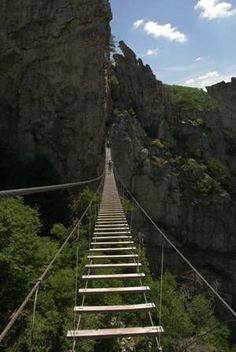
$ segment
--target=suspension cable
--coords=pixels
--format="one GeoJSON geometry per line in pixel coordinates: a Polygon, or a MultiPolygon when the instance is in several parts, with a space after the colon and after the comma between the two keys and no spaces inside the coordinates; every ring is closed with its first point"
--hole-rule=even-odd
{"type": "MultiPolygon", "coordinates": [[[[79,246],[80,228],[80,223],[79,221],[77,230],[77,234],[76,243],[77,241],[76,250],[76,259],[75,276],[75,289],[74,304],[75,308],[77,305],[78,287],[78,278],[79,272],[78,274],[79,258],[79,246]]],[[[74,329],[76,326],[76,313],[74,310],[74,329]]]]}
{"type": "MultiPolygon", "coordinates": [[[[162,311],[163,293],[163,282],[164,264],[164,245],[162,242],[161,257],[161,265],[160,282],[160,292],[159,309],[159,326],[163,325],[162,324],[162,311]]],[[[161,333],[159,333],[159,343],[161,346],[161,333]]]]}
{"type": "Polygon", "coordinates": [[[35,296],[33,308],[32,321],[31,333],[30,340],[30,352],[33,352],[34,346],[34,339],[35,323],[36,310],[37,304],[38,293],[39,291],[40,285],[38,285],[36,290],[35,292],[35,296]]]}
{"type": "Polygon", "coordinates": [[[42,274],[28,294],[20,306],[15,313],[10,319],[10,320],[0,335],[0,342],[2,341],[12,326],[22,313],[26,305],[38,288],[40,284],[44,279],[47,274],[52,267],[54,263],[59,256],[63,250],[64,248],[73,236],[74,235],[79,223],[81,223],[81,222],[89,210],[103,183],[103,179],[104,173],[102,175],[102,179],[94,195],[94,196],[78,221],[66,239],[62,245],[51,260],[42,274]]]}
{"type": "Polygon", "coordinates": [[[38,193],[60,190],[72,188],[82,185],[90,183],[93,183],[99,180],[103,177],[104,173],[98,177],[91,179],[86,180],[72,183],[68,183],[55,185],[44,186],[25,188],[16,189],[4,190],[0,191],[0,198],[21,195],[37,194],[38,193]]]}
{"type": "Polygon", "coordinates": [[[123,186],[126,191],[139,208],[141,211],[152,224],[159,232],[160,234],[178,254],[187,264],[197,275],[214,294],[223,304],[232,314],[235,318],[236,317],[236,313],[233,309],[225,300],[214,288],[205,278],[191,263],[185,256],[174,244],[165,234],[154,221],[133,195],[128,189],[123,182],[117,171],[116,170],[116,174],[120,182],[123,186]]]}
{"type": "MultiPolygon", "coordinates": [[[[95,195],[94,196],[93,200],[95,200],[94,205],[94,216],[96,222],[97,214],[97,209],[96,198],[99,193],[100,189],[101,185],[102,187],[103,182],[101,182],[99,187],[95,195]]],[[[76,315],[74,315],[74,326],[75,330],[78,330],[80,326],[82,316],[79,314],[76,325],[76,315]]],[[[90,250],[92,232],[91,221],[91,213],[90,211],[89,224],[89,248],[90,250]]],[[[76,352],[76,342],[77,342],[75,338],[73,338],[72,343],[72,352],[76,352]]],[[[82,297],[81,307],[83,307],[85,303],[86,296],[84,294],[82,297]]],[[[87,276],[89,276],[91,272],[91,267],[89,266],[87,273],[87,276]]],[[[85,285],[85,289],[87,289],[89,281],[87,280],[86,279],[85,285]]],[[[92,264],[92,260],[90,257],[89,264],[90,266],[92,264]]],[[[92,208],[93,207],[88,208],[91,210],[92,208]]],[[[77,288],[77,294],[78,292],[78,286],[77,288]]],[[[95,241],[96,243],[96,239],[95,237],[95,241]]],[[[92,202],[91,205],[93,204],[92,202]]]]}

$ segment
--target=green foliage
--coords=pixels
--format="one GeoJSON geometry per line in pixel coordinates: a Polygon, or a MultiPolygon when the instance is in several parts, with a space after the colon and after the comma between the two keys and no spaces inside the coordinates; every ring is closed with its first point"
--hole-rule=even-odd
{"type": "Polygon", "coordinates": [[[120,110],[116,108],[113,111],[113,115],[114,113],[115,117],[121,118],[128,117],[136,117],[136,114],[133,107],[130,107],[129,109],[121,111],[120,110]]]}
{"type": "Polygon", "coordinates": [[[130,214],[135,212],[137,209],[134,205],[132,201],[131,202],[128,198],[124,197],[121,197],[121,202],[124,210],[126,214],[130,214]]]}
{"type": "Polygon", "coordinates": [[[127,110],[129,114],[129,115],[133,117],[136,117],[136,114],[133,107],[131,107],[127,110]]]}
{"type": "Polygon", "coordinates": [[[181,157],[177,159],[177,168],[179,169],[182,185],[184,189],[189,190],[198,194],[202,196],[207,196],[215,194],[220,193],[222,190],[218,181],[209,176],[207,172],[207,167],[206,165],[191,158],[181,158],[181,157]]]}
{"type": "Polygon", "coordinates": [[[193,124],[197,126],[202,126],[202,127],[206,126],[206,121],[205,121],[201,118],[197,118],[197,119],[193,121],[193,124]]]}
{"type": "Polygon", "coordinates": [[[214,103],[209,96],[205,91],[201,89],[181,86],[176,85],[168,86],[169,90],[170,88],[172,106],[175,114],[178,119],[186,119],[195,120],[196,124],[201,126],[205,125],[205,121],[200,117],[194,118],[195,115],[200,114],[205,111],[211,110],[215,108],[215,104],[214,103]]]}
{"type": "Polygon", "coordinates": [[[164,166],[166,164],[166,160],[163,158],[155,156],[152,156],[151,160],[153,165],[160,168],[164,166]]]}
{"type": "Polygon", "coordinates": [[[159,167],[161,167],[166,161],[170,161],[173,157],[169,143],[165,141],[158,138],[158,139],[153,140],[151,146],[152,154],[155,154],[152,156],[152,160],[153,164],[159,167]]]}
{"type": "Polygon", "coordinates": [[[111,81],[112,87],[113,89],[121,87],[120,86],[119,82],[115,74],[113,72],[111,75],[111,81]]]}
{"type": "Polygon", "coordinates": [[[158,138],[159,139],[156,139],[152,141],[152,145],[157,147],[161,150],[165,151],[169,151],[170,150],[170,146],[167,142],[162,140],[158,138]]]}
{"type": "MultiPolygon", "coordinates": [[[[0,297],[1,301],[0,316],[0,331],[4,327],[9,317],[20,304],[44,269],[68,235],[68,230],[61,224],[55,224],[50,231],[50,237],[42,236],[42,227],[37,210],[24,205],[22,198],[4,199],[0,201],[0,250],[0,297]]],[[[75,268],[76,246],[68,245],[56,261],[41,286],[39,291],[36,315],[35,336],[35,352],[41,352],[45,351],[52,352],[64,351],[69,349],[70,344],[66,337],[67,330],[73,327],[73,311],[75,291],[75,268]]],[[[5,339],[1,351],[6,352],[29,352],[29,347],[32,319],[32,302],[29,302],[20,318],[5,339]]],[[[88,247],[88,233],[87,226],[80,227],[81,238],[79,250],[79,272],[83,273],[88,247]]],[[[82,212],[95,194],[86,188],[76,202],[76,212],[82,212]]],[[[84,284],[81,280],[80,285],[84,284]]]]}
{"type": "MultiPolygon", "coordinates": [[[[94,196],[94,192],[88,187],[86,187],[83,191],[83,192],[79,194],[77,198],[73,199],[70,205],[70,209],[73,217],[80,218],[92,200],[94,196]]],[[[92,205],[98,207],[99,203],[99,196],[97,196],[94,201],[92,205]]],[[[89,217],[89,212],[86,216],[86,219],[90,218],[89,217]]]]}
{"type": "Polygon", "coordinates": [[[68,235],[68,231],[64,225],[60,223],[56,223],[58,224],[54,224],[50,232],[50,236],[51,238],[56,240],[60,242],[64,242],[66,238],[68,235]]]}
{"type": "MultiPolygon", "coordinates": [[[[21,198],[0,200],[0,236],[1,242],[0,265],[0,297],[1,301],[0,322],[0,329],[4,326],[8,317],[20,303],[34,283],[37,277],[61,244],[68,232],[62,224],[56,224],[51,228],[50,237],[40,237],[42,227],[37,211],[25,205],[21,198]]],[[[190,345],[197,348],[202,345],[208,351],[217,351],[232,352],[229,346],[229,330],[214,318],[213,305],[206,295],[190,293],[184,296],[174,276],[166,272],[163,279],[163,294],[162,321],[165,331],[162,342],[165,352],[187,351],[186,346],[190,345]]],[[[40,288],[36,313],[35,338],[35,352],[60,352],[69,350],[72,344],[65,338],[67,330],[73,328],[73,311],[75,291],[75,271],[76,243],[72,242],[64,250],[40,288]]],[[[125,326],[150,325],[149,316],[145,313],[121,313],[112,317],[110,314],[97,314],[82,316],[80,328],[99,328],[125,326]]],[[[1,350],[3,352],[29,352],[29,346],[32,317],[32,302],[26,308],[22,317],[9,334],[1,350]]],[[[132,304],[144,302],[142,295],[101,295],[96,298],[92,296],[86,297],[86,305],[132,304]]],[[[101,341],[81,341],[78,346],[79,352],[120,352],[120,339],[115,339],[101,341]]],[[[142,269],[146,275],[145,284],[149,285],[151,289],[149,301],[155,303],[159,312],[160,280],[154,279],[150,274],[146,257],[144,251],[140,248],[139,253],[142,269]]],[[[78,272],[80,276],[84,273],[88,250],[88,226],[81,226],[80,231],[78,272]]],[[[81,213],[88,204],[93,196],[93,191],[86,189],[74,203],[74,210],[81,213]]],[[[135,339],[137,351],[155,351],[153,341],[144,337],[135,339]]],[[[109,280],[102,282],[98,280],[91,283],[92,287],[122,286],[130,283],[117,280],[109,280]]],[[[134,210],[132,204],[126,199],[121,200],[128,212],[134,210]]],[[[153,314],[154,323],[158,325],[158,315],[153,314]]],[[[94,274],[104,273],[103,269],[95,269],[94,274]]],[[[133,286],[140,285],[139,280],[133,280],[133,286]]],[[[79,287],[84,287],[84,282],[79,278],[79,287]]],[[[113,269],[110,273],[117,273],[117,269],[113,269]]]]}
{"type": "Polygon", "coordinates": [[[210,175],[217,181],[223,185],[225,185],[228,176],[228,172],[226,167],[217,159],[209,159],[206,163],[209,175],[210,175]]]}
{"type": "MultiPolygon", "coordinates": [[[[49,260],[55,252],[57,248],[56,244],[46,237],[39,237],[42,226],[40,222],[38,212],[28,206],[24,205],[22,199],[17,198],[15,199],[4,199],[0,201],[0,236],[1,240],[0,265],[0,298],[1,302],[0,329],[2,329],[8,318],[13,312],[15,308],[19,305],[34,282],[40,273],[43,267],[49,260]]],[[[23,329],[28,320],[27,315],[22,318],[21,322],[23,329]]],[[[16,334],[19,328],[17,324],[12,331],[12,335],[16,334]]],[[[10,351],[24,351],[17,346],[17,350],[13,349],[10,351]]]]}
{"type": "Polygon", "coordinates": [[[123,112],[116,108],[116,109],[113,110],[113,115],[114,113],[115,117],[122,118],[124,117],[124,112],[123,112]]]}

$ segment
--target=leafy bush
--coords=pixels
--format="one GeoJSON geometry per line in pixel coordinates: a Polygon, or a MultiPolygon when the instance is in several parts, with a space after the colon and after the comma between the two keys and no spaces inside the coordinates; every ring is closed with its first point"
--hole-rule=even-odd
{"type": "Polygon", "coordinates": [[[122,197],[121,198],[121,202],[124,210],[126,214],[130,214],[135,212],[137,210],[133,203],[128,198],[122,197]]]}
{"type": "Polygon", "coordinates": [[[113,113],[116,117],[121,118],[125,117],[124,116],[124,113],[118,109],[116,107],[113,111],[113,113]]]}
{"type": "Polygon", "coordinates": [[[223,185],[225,185],[228,175],[228,171],[226,167],[217,159],[209,159],[207,162],[207,167],[209,175],[210,175],[217,181],[223,185]]]}
{"type": "Polygon", "coordinates": [[[163,158],[155,156],[152,156],[151,160],[153,165],[160,168],[163,167],[164,163],[165,165],[166,160],[163,158]]]}
{"type": "Polygon", "coordinates": [[[162,140],[158,138],[159,139],[154,139],[156,140],[152,141],[152,145],[157,147],[161,150],[165,151],[169,151],[170,150],[170,146],[167,142],[162,140]]]}
{"type": "MultiPolygon", "coordinates": [[[[39,236],[42,227],[37,211],[25,205],[19,197],[18,199],[8,199],[0,201],[0,233],[1,243],[0,266],[0,297],[1,301],[0,328],[2,329],[7,319],[14,311],[33,284],[44,266],[56,251],[66,232],[65,228],[60,224],[54,225],[51,231],[52,239],[39,236]]],[[[229,341],[229,330],[214,318],[213,305],[206,295],[183,295],[181,290],[174,276],[167,272],[163,276],[163,291],[162,324],[165,330],[162,342],[165,352],[184,351],[186,346],[193,343],[197,350],[200,344],[208,351],[219,351],[230,352],[229,341]]],[[[75,269],[76,245],[66,246],[63,253],[57,260],[53,269],[43,283],[39,292],[35,324],[35,352],[60,352],[69,350],[71,344],[66,338],[66,330],[73,328],[73,311],[75,291],[75,269]]],[[[111,326],[144,326],[150,324],[148,315],[144,313],[121,313],[112,318],[110,314],[82,315],[80,328],[103,328],[111,326]]],[[[12,329],[1,347],[1,352],[29,352],[29,339],[31,331],[32,315],[32,304],[25,309],[21,319],[12,329]]],[[[96,297],[92,296],[86,297],[86,305],[135,304],[143,302],[143,297],[139,295],[102,295],[96,297]]],[[[157,313],[153,314],[154,324],[158,324],[159,298],[161,285],[160,281],[151,277],[144,251],[140,249],[139,254],[142,268],[146,275],[146,284],[150,286],[150,301],[156,303],[157,313]]],[[[117,352],[121,350],[119,338],[102,341],[94,340],[81,341],[78,348],[82,352],[117,352]]],[[[79,262],[78,272],[80,276],[84,271],[84,266],[87,261],[88,248],[89,244],[87,226],[82,226],[81,231],[81,239],[79,243],[79,262]]],[[[93,193],[87,189],[79,197],[75,210],[81,212],[91,199],[93,193]]],[[[119,280],[108,280],[104,282],[99,281],[93,281],[93,287],[123,286],[123,282],[119,280]]],[[[146,351],[145,347],[148,343],[146,337],[135,339],[137,346],[137,351],[146,351]]],[[[122,199],[124,206],[133,211],[130,202],[126,199],[122,199]]],[[[83,279],[79,278],[79,288],[84,285],[83,279]]],[[[150,344],[150,351],[154,351],[154,344],[150,344]]],[[[139,285],[139,280],[134,280],[133,285],[139,285]]],[[[102,273],[102,269],[96,269],[96,274],[102,273]]],[[[117,273],[116,269],[112,269],[110,273],[117,273]]]]}
{"type": "Polygon", "coordinates": [[[178,165],[180,172],[181,179],[183,186],[188,188],[189,190],[201,195],[206,196],[218,193],[222,190],[218,181],[209,176],[207,172],[207,166],[202,163],[198,162],[194,159],[190,158],[178,158],[178,165]]]}
{"type": "Polygon", "coordinates": [[[113,89],[114,87],[119,88],[120,86],[119,82],[115,74],[113,73],[112,72],[111,78],[111,82],[113,89]]]}
{"type": "Polygon", "coordinates": [[[173,156],[171,152],[169,143],[163,140],[159,139],[156,139],[152,141],[151,147],[153,156],[152,157],[153,164],[160,167],[162,164],[162,160],[160,159],[164,159],[164,162],[168,160],[169,162],[173,157],[173,156]]]}
{"type": "Polygon", "coordinates": [[[170,88],[172,106],[174,113],[178,119],[186,119],[195,120],[197,125],[205,125],[205,121],[201,118],[194,118],[195,115],[198,115],[205,111],[211,110],[215,108],[215,104],[208,94],[204,90],[196,88],[187,87],[175,85],[168,86],[169,90],[170,88]]]}

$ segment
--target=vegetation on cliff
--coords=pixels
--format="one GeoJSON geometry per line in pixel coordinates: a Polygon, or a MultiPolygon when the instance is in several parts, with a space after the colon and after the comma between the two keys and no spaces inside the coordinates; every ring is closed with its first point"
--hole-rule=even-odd
{"type": "Polygon", "coordinates": [[[185,119],[195,120],[199,125],[204,124],[204,120],[202,118],[202,113],[204,113],[215,108],[215,104],[208,94],[204,90],[196,88],[182,86],[176,85],[166,85],[169,89],[171,96],[171,103],[173,112],[176,114],[176,118],[180,120],[185,119]]]}
{"type": "MultiPolygon", "coordinates": [[[[67,236],[69,230],[61,224],[55,224],[48,235],[44,233],[42,224],[37,210],[25,205],[21,198],[5,199],[0,201],[0,297],[1,301],[0,328],[2,330],[8,318],[19,305],[45,266],[67,236]]],[[[209,297],[193,289],[194,285],[179,285],[173,275],[166,271],[163,281],[163,325],[166,331],[163,342],[165,351],[188,351],[188,346],[194,346],[203,345],[210,349],[214,347],[214,351],[231,351],[228,341],[229,333],[228,329],[214,318],[214,301],[209,297]]],[[[39,293],[36,316],[34,352],[63,352],[71,346],[66,339],[66,331],[73,326],[73,312],[75,289],[75,269],[76,243],[72,242],[64,251],[46,280],[42,284],[39,293]]],[[[32,301],[20,319],[10,332],[7,337],[2,348],[2,352],[29,352],[29,347],[32,319],[32,301]]],[[[89,326],[95,328],[109,326],[117,326],[121,324],[133,326],[137,325],[138,320],[140,324],[149,325],[147,316],[143,314],[126,314],[118,314],[112,321],[110,315],[92,315],[82,319],[81,327],[89,326]]],[[[103,342],[93,341],[86,341],[79,344],[80,352],[109,352],[120,352],[120,340],[107,340],[103,342]]],[[[79,244],[79,265],[78,270],[81,275],[84,271],[84,265],[87,260],[88,239],[89,227],[87,218],[81,228],[81,238],[79,244]]],[[[147,278],[147,283],[151,288],[150,300],[154,302],[159,307],[160,281],[151,277],[145,257],[144,251],[140,249],[140,255],[147,278]]],[[[136,296],[136,302],[131,301],[131,297],[110,295],[105,297],[99,297],[99,302],[90,297],[86,303],[95,305],[100,304],[131,304],[139,303],[140,298],[136,296]]],[[[79,215],[88,204],[94,194],[87,188],[73,203],[71,207],[74,215],[79,215]]],[[[147,339],[140,338],[136,340],[136,351],[146,351],[147,339]]],[[[94,283],[94,288],[110,284],[119,286],[121,282],[117,280],[111,283],[101,282],[94,283]]],[[[131,204],[125,198],[123,202],[128,211],[133,211],[131,204]]],[[[154,319],[158,325],[158,308],[154,319]]],[[[155,347],[151,343],[150,352],[155,347]]],[[[83,287],[81,279],[78,286],[83,287]]]]}

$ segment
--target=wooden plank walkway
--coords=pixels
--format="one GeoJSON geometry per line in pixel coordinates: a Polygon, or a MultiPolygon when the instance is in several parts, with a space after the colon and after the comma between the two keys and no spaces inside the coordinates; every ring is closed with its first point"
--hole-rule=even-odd
{"type": "MultiPolygon", "coordinates": [[[[148,303],[146,295],[150,290],[149,286],[143,285],[142,280],[146,275],[138,270],[141,266],[136,249],[126,218],[117,190],[113,172],[107,169],[105,180],[103,193],[94,231],[90,245],[88,258],[89,262],[85,267],[88,273],[82,276],[82,280],[86,282],[85,287],[78,290],[79,295],[83,296],[82,305],[74,307],[74,312],[82,317],[87,314],[103,314],[107,313],[116,315],[125,312],[132,314],[143,312],[147,314],[147,319],[153,325],[153,321],[150,317],[151,311],[156,308],[154,303],[148,303]],[[137,304],[107,305],[91,306],[85,306],[87,296],[92,295],[111,295],[109,294],[122,295],[124,300],[133,296],[136,303],[138,296],[143,303],[137,304]],[[108,280],[107,287],[90,287],[98,280],[100,283],[108,280]],[[115,287],[112,286],[112,280],[121,280],[119,284],[125,286],[115,287]],[[130,282],[135,279],[141,284],[139,285],[131,286],[130,282]],[[130,280],[127,285],[126,280],[130,280]],[[118,254],[112,254],[114,252],[118,254]]],[[[139,326],[135,327],[122,327],[99,329],[69,330],[67,334],[68,338],[74,341],[84,339],[103,339],[128,336],[156,336],[164,331],[162,326],[139,326]]],[[[106,157],[110,158],[110,154],[106,157]]]]}
{"type": "Polygon", "coordinates": [[[149,303],[145,304],[125,305],[100,306],[79,306],[74,308],[74,311],[79,314],[90,313],[102,313],[121,312],[132,312],[145,311],[149,311],[155,308],[156,308],[154,303],[149,303]]]}

